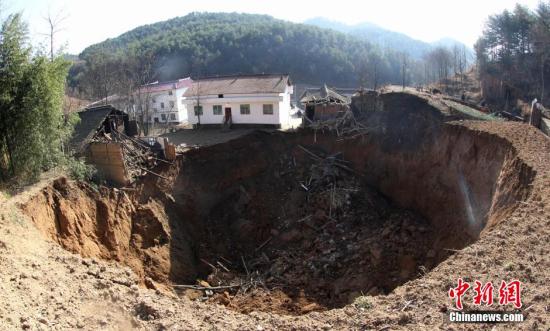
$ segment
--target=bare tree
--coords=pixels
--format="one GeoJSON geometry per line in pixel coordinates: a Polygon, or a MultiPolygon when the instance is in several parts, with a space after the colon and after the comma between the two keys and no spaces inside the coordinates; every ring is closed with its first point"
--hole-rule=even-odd
{"type": "Polygon", "coordinates": [[[194,113],[197,117],[198,118],[197,127],[200,127],[201,123],[200,121],[202,110],[202,106],[200,102],[201,93],[200,78],[197,81],[195,97],[196,102],[196,106],[194,108],[194,113]]]}
{"type": "Polygon", "coordinates": [[[377,54],[372,54],[371,58],[370,59],[372,73],[373,89],[376,90],[378,86],[379,74],[379,68],[380,56],[377,54]]]}
{"type": "Polygon", "coordinates": [[[49,30],[47,33],[41,33],[49,38],[50,48],[50,58],[53,62],[55,51],[55,46],[54,41],[57,34],[58,33],[63,30],[62,24],[69,16],[62,11],[64,10],[59,10],[57,13],[53,14],[49,10],[47,15],[44,18],[47,22],[49,30]]]}
{"type": "Polygon", "coordinates": [[[131,51],[127,58],[126,56],[124,78],[125,76],[125,83],[123,84],[124,90],[127,93],[129,100],[133,100],[132,105],[134,107],[136,103],[138,109],[135,111],[140,114],[137,118],[144,135],[149,135],[149,114],[152,95],[150,89],[147,85],[153,81],[157,74],[155,67],[156,57],[152,51],[140,54],[136,51],[131,51]]]}
{"type": "Polygon", "coordinates": [[[406,84],[406,79],[408,63],[408,54],[404,52],[402,52],[401,55],[401,68],[402,84],[402,88],[404,91],[406,84]]]}
{"type": "Polygon", "coordinates": [[[460,49],[458,44],[454,44],[452,48],[452,66],[453,72],[452,70],[452,75],[454,79],[453,85],[458,85],[458,79],[461,77],[458,77],[459,73],[459,68],[461,59],[460,58],[460,49]]]}

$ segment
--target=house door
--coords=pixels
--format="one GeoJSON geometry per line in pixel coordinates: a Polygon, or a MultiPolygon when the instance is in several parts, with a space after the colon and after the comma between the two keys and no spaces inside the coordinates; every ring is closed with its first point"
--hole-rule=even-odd
{"type": "Polygon", "coordinates": [[[230,107],[226,107],[225,110],[224,122],[226,122],[230,120],[231,120],[231,109],[230,107]]]}
{"type": "Polygon", "coordinates": [[[309,120],[313,121],[315,116],[315,106],[313,105],[306,105],[306,116],[309,120]]]}

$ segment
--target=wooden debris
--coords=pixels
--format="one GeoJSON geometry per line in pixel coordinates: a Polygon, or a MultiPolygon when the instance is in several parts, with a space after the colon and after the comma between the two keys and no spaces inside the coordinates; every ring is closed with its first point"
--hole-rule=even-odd
{"type": "Polygon", "coordinates": [[[368,134],[368,133],[374,129],[368,127],[356,120],[352,110],[346,110],[341,116],[323,120],[312,121],[306,117],[305,118],[309,128],[314,130],[314,140],[316,143],[316,134],[318,130],[324,131],[335,132],[339,140],[354,138],[368,134]]]}
{"type": "MultiPolygon", "coordinates": [[[[159,156],[150,145],[143,141],[126,135],[125,134],[114,129],[109,133],[105,133],[103,128],[97,132],[91,142],[115,143],[115,142],[121,145],[123,153],[124,165],[130,181],[132,181],[148,173],[163,179],[167,179],[167,178],[151,170],[160,162],[169,164],[173,163],[163,159],[163,156],[159,156]]],[[[165,146],[169,145],[165,140],[165,146]]]]}
{"type": "Polygon", "coordinates": [[[235,285],[217,286],[209,287],[194,285],[181,285],[177,284],[175,285],[171,285],[175,288],[182,288],[198,290],[209,290],[214,291],[223,290],[241,287],[241,285],[235,285]]]}
{"type": "Polygon", "coordinates": [[[273,236],[270,236],[267,240],[262,243],[255,251],[257,252],[259,251],[267,245],[273,238],[273,236]]]}

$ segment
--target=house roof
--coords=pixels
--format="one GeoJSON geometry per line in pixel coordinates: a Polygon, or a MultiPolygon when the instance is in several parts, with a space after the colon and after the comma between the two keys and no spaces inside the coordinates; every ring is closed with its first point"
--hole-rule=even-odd
{"type": "Polygon", "coordinates": [[[271,93],[283,93],[291,83],[289,76],[285,74],[258,74],[256,75],[239,75],[212,77],[198,79],[194,80],[192,86],[184,94],[185,97],[191,97],[199,95],[235,94],[248,94],[271,93]]]}
{"type": "Polygon", "coordinates": [[[75,126],[73,134],[69,142],[69,147],[75,152],[81,152],[85,146],[93,137],[104,121],[107,116],[113,112],[123,113],[110,105],[103,105],[98,107],[88,108],[79,112],[80,122],[75,126]]]}
{"type": "Polygon", "coordinates": [[[300,103],[333,103],[346,104],[350,102],[349,98],[324,85],[323,87],[314,89],[306,89],[300,98],[300,103]]]}
{"type": "Polygon", "coordinates": [[[192,85],[193,81],[190,77],[180,79],[171,81],[160,82],[156,82],[148,84],[141,86],[142,91],[149,92],[149,93],[154,92],[159,92],[176,89],[183,88],[188,88],[192,85]]]}

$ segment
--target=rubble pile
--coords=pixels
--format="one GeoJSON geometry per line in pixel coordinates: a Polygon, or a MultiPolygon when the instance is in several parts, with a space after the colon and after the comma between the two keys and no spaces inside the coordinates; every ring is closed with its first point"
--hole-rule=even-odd
{"type": "Polygon", "coordinates": [[[92,142],[110,143],[119,143],[123,150],[123,156],[126,168],[126,169],[131,182],[147,173],[152,173],[151,169],[153,169],[158,163],[164,161],[158,157],[157,153],[152,146],[136,138],[130,137],[122,133],[115,129],[114,129],[109,133],[107,133],[103,130],[98,131],[92,140],[92,142]]]}
{"type": "Polygon", "coordinates": [[[318,120],[312,121],[306,117],[303,118],[308,122],[307,127],[311,129],[317,134],[317,131],[326,132],[334,132],[340,139],[352,139],[369,133],[373,129],[358,121],[351,110],[347,110],[339,116],[323,120],[318,120]]]}
{"type": "MultiPolygon", "coordinates": [[[[374,295],[388,293],[403,282],[434,266],[436,257],[431,242],[435,237],[426,221],[414,213],[395,207],[379,193],[364,184],[360,173],[350,167],[350,163],[342,158],[342,154],[323,155],[298,145],[293,153],[301,153],[303,157],[299,160],[292,154],[283,155],[276,170],[279,185],[290,191],[283,199],[292,199],[297,211],[282,210],[277,221],[273,223],[268,236],[264,237],[253,251],[239,253],[235,256],[217,256],[213,253],[203,261],[212,270],[203,280],[199,279],[197,284],[179,287],[188,298],[217,302],[243,312],[249,312],[254,310],[277,311],[288,314],[300,314],[312,311],[344,306],[362,294],[374,295]]],[[[249,203],[242,212],[242,219],[252,219],[256,212],[249,203]]],[[[248,192],[241,186],[242,196],[249,196],[248,192]]],[[[248,226],[253,221],[241,221],[248,226]]]]}

